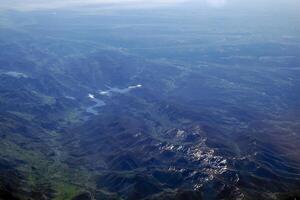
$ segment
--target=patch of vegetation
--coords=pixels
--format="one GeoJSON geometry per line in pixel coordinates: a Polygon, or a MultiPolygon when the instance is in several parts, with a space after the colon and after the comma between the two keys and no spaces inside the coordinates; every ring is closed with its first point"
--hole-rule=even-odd
{"type": "Polygon", "coordinates": [[[76,186],[66,183],[62,182],[58,182],[57,184],[56,182],[55,188],[56,192],[54,200],[66,200],[74,198],[74,197],[82,192],[82,189],[76,186]]]}

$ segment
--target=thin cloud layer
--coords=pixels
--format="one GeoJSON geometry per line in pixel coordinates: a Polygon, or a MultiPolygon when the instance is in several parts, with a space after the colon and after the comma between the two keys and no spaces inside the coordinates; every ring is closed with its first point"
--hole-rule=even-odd
{"type": "Polygon", "coordinates": [[[0,8],[5,9],[28,10],[35,10],[52,9],[69,8],[81,6],[108,6],[106,5],[113,6],[154,6],[169,5],[181,3],[187,1],[185,0],[51,0],[53,1],[45,0],[0,0],[0,8]]]}
{"type": "Polygon", "coordinates": [[[208,5],[209,5],[213,7],[221,7],[226,6],[224,5],[228,2],[225,0],[207,0],[208,5]]]}

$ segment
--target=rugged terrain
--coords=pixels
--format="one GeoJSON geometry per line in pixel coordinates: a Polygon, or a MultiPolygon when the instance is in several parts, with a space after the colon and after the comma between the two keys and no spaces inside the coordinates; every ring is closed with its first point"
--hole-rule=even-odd
{"type": "MultiPolygon", "coordinates": [[[[298,146],[300,142],[300,78],[300,51],[299,38],[281,37],[281,30],[267,40],[255,30],[249,33],[222,27],[223,33],[214,32],[188,24],[179,26],[174,16],[157,18],[145,17],[143,24],[136,24],[136,15],[124,13],[126,23],[114,15],[86,15],[78,16],[71,13],[42,13],[34,12],[29,14],[10,12],[3,14],[0,33],[0,200],[51,199],[59,200],[132,199],[300,199],[300,151],[298,146]],[[158,23],[157,29],[167,22],[170,28],[151,34],[146,30],[154,22],[158,23]],[[182,27],[187,31],[186,35],[174,33],[182,27]]],[[[218,23],[218,19],[214,19],[209,23],[218,23]]]]}

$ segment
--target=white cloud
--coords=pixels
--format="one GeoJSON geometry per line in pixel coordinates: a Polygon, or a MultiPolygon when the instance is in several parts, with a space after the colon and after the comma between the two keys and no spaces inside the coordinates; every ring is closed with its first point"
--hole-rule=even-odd
{"type": "Polygon", "coordinates": [[[88,94],[88,97],[92,99],[95,99],[95,96],[92,94],[88,94]]]}

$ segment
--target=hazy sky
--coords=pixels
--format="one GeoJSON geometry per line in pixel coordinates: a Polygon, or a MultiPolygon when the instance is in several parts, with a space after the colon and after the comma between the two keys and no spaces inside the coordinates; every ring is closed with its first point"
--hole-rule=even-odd
{"type": "MultiPolygon", "coordinates": [[[[143,6],[154,6],[171,5],[183,3],[190,3],[196,0],[50,0],[0,0],[0,8],[10,9],[31,10],[48,9],[67,8],[80,6],[97,5],[101,6],[102,5],[113,5],[117,6],[120,5],[143,6]]],[[[197,0],[203,2],[212,7],[221,7],[226,5],[226,0],[197,0]]]]}
{"type": "Polygon", "coordinates": [[[144,5],[158,5],[175,4],[184,2],[186,0],[50,0],[0,0],[0,6],[3,8],[17,9],[26,10],[50,9],[63,8],[67,8],[80,6],[97,5],[101,6],[102,5],[144,5]]]}
{"type": "Polygon", "coordinates": [[[31,10],[55,9],[66,8],[70,8],[84,6],[99,6],[100,8],[106,6],[124,6],[135,7],[160,6],[164,6],[182,4],[186,4],[184,5],[195,3],[205,5],[215,9],[223,8],[228,6],[243,7],[253,7],[255,8],[264,7],[267,9],[271,7],[276,7],[280,9],[283,6],[289,7],[300,10],[300,6],[299,0],[0,0],[0,8],[5,9],[31,10]]]}

